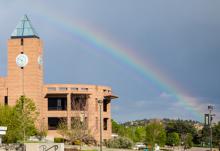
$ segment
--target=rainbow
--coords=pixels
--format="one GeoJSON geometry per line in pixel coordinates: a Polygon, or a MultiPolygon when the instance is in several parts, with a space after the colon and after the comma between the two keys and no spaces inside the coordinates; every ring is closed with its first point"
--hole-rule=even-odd
{"type": "Polygon", "coordinates": [[[152,64],[148,59],[144,59],[139,56],[135,53],[136,51],[130,49],[119,45],[111,39],[106,40],[105,36],[99,30],[95,30],[95,28],[88,28],[88,24],[79,21],[73,22],[67,18],[56,13],[49,13],[48,8],[44,9],[42,8],[46,6],[38,5],[38,10],[35,14],[40,17],[45,19],[45,20],[57,25],[67,32],[72,34],[73,36],[78,38],[78,42],[83,45],[87,47],[94,48],[91,50],[104,51],[112,57],[120,61],[133,69],[145,77],[146,79],[151,81],[158,87],[162,90],[172,95],[181,105],[195,116],[197,120],[202,121],[202,117],[205,111],[204,105],[200,104],[198,100],[192,97],[182,88],[172,81],[165,76],[165,74],[161,73],[159,69],[152,64]]]}

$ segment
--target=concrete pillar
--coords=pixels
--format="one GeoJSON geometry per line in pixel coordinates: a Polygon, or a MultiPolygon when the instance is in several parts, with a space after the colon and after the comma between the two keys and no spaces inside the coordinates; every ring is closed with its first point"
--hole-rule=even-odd
{"type": "Polygon", "coordinates": [[[68,93],[67,96],[67,121],[68,129],[72,128],[71,127],[71,93],[68,93]]]}

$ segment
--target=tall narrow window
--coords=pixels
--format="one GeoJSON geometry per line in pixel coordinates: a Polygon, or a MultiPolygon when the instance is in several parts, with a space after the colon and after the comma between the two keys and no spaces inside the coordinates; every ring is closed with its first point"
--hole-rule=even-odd
{"type": "Polygon", "coordinates": [[[103,111],[106,112],[107,112],[108,105],[109,101],[108,99],[104,99],[103,102],[103,111]]]}
{"type": "Polygon", "coordinates": [[[23,37],[21,40],[21,44],[23,47],[24,42],[23,37]]]}
{"type": "Polygon", "coordinates": [[[96,125],[96,130],[98,130],[98,117],[96,117],[96,124],[95,127],[96,125]]]}
{"type": "Polygon", "coordinates": [[[99,101],[95,100],[96,104],[95,102],[95,108],[97,112],[98,110],[98,102],[99,101]]]}
{"type": "Polygon", "coordinates": [[[61,106],[61,99],[57,99],[57,106],[61,106]]]}
{"type": "Polygon", "coordinates": [[[104,118],[103,121],[103,129],[106,130],[108,129],[108,118],[104,118]]]}
{"type": "Polygon", "coordinates": [[[86,117],[85,116],[84,121],[85,129],[89,128],[88,127],[88,118],[86,117]]]}
{"type": "Polygon", "coordinates": [[[8,96],[5,96],[4,99],[4,104],[7,105],[8,105],[8,96]]]}

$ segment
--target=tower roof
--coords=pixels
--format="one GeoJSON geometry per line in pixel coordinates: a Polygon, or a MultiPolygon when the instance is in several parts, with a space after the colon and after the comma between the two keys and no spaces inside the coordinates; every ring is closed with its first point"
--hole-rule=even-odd
{"type": "Polygon", "coordinates": [[[28,15],[24,15],[20,21],[17,25],[15,29],[11,35],[11,38],[31,38],[36,37],[34,38],[39,38],[39,37],[32,25],[31,22],[27,16],[28,15]]]}

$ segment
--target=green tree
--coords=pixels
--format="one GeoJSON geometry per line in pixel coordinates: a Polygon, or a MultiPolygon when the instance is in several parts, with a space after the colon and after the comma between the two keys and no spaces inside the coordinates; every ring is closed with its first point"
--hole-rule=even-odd
{"type": "Polygon", "coordinates": [[[179,134],[185,134],[189,133],[193,135],[193,137],[196,133],[196,130],[193,124],[187,121],[179,120],[175,121],[173,121],[169,122],[166,126],[166,130],[168,134],[169,133],[175,132],[179,134]]]}
{"type": "Polygon", "coordinates": [[[220,145],[220,122],[217,122],[219,123],[214,126],[213,127],[213,145],[216,146],[220,145]]]}
{"type": "Polygon", "coordinates": [[[119,137],[117,138],[111,139],[106,141],[105,143],[108,148],[120,148],[129,149],[133,146],[133,142],[128,138],[123,137],[119,137]]]}
{"type": "Polygon", "coordinates": [[[164,146],[166,141],[166,134],[163,124],[156,122],[151,122],[153,123],[149,123],[146,127],[146,133],[145,140],[146,144],[150,144],[151,146],[155,146],[155,144],[157,144],[161,146],[164,146]]]}
{"type": "Polygon", "coordinates": [[[126,137],[134,141],[135,139],[135,133],[136,127],[132,126],[126,126],[118,124],[116,121],[112,120],[112,131],[113,133],[117,133],[119,136],[126,137]]]}
{"type": "Polygon", "coordinates": [[[0,105],[0,125],[2,126],[6,126],[7,128],[6,135],[3,136],[3,142],[6,143],[14,143],[18,140],[22,138],[20,134],[20,125],[18,123],[20,122],[18,116],[19,118],[19,113],[18,115],[14,108],[14,107],[0,105]]]}
{"type": "Polygon", "coordinates": [[[24,95],[17,100],[17,104],[14,106],[6,106],[0,105],[0,125],[2,126],[6,126],[7,128],[6,135],[3,136],[3,142],[6,143],[14,143],[18,141],[19,140],[24,140],[25,138],[25,136],[30,136],[36,134],[35,122],[37,117],[38,113],[36,110],[36,107],[34,103],[31,99],[27,98],[24,95]]]}
{"type": "Polygon", "coordinates": [[[118,135],[122,137],[126,137],[130,139],[135,142],[144,142],[145,138],[145,133],[146,135],[145,128],[144,126],[125,126],[117,123],[116,121],[112,120],[112,131],[113,133],[117,133],[118,135]]]}
{"type": "Polygon", "coordinates": [[[146,136],[145,127],[141,126],[140,127],[136,127],[135,132],[135,137],[134,141],[137,142],[144,142],[146,136]]]}
{"type": "Polygon", "coordinates": [[[208,126],[204,126],[201,132],[201,140],[204,144],[205,142],[205,145],[208,145],[209,143],[210,130],[208,126]]]}
{"type": "Polygon", "coordinates": [[[39,112],[38,112],[35,104],[32,99],[28,98],[25,96],[21,96],[17,101],[16,106],[15,104],[15,109],[18,115],[19,122],[18,123],[20,126],[20,132],[22,135],[22,140],[25,141],[28,136],[35,135],[37,132],[37,130],[35,126],[35,123],[39,114],[39,112]]]}
{"type": "Polygon", "coordinates": [[[167,138],[166,144],[172,146],[178,146],[180,142],[179,134],[175,132],[171,132],[173,133],[168,133],[167,138]]]}
{"type": "Polygon", "coordinates": [[[199,139],[198,133],[193,124],[193,122],[182,120],[175,120],[168,122],[166,125],[166,129],[167,133],[170,133],[175,132],[179,134],[181,136],[185,136],[185,138],[187,134],[190,133],[193,138],[193,141],[195,141],[195,143],[198,143],[199,139]]]}
{"type": "Polygon", "coordinates": [[[111,122],[112,120],[112,131],[113,133],[117,133],[118,134],[120,130],[121,125],[117,123],[117,122],[112,119],[111,122]]]}

